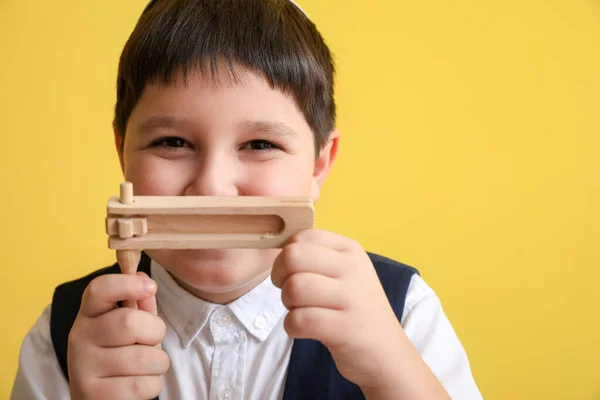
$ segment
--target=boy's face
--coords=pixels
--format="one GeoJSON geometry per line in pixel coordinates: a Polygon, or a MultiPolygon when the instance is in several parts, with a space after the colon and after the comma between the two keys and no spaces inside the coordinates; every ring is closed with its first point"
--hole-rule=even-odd
{"type": "MultiPolygon", "coordinates": [[[[317,202],[321,186],[336,156],[339,136],[336,131],[332,132],[327,146],[315,157],[313,133],[292,97],[270,87],[265,79],[238,68],[238,83],[228,79],[226,72],[219,76],[218,85],[214,85],[212,77],[190,72],[185,85],[181,74],[174,85],[148,85],[132,112],[128,122],[123,151],[120,151],[121,134],[115,131],[115,139],[125,179],[132,182],[136,195],[197,196],[309,196],[317,202]]],[[[278,250],[231,249],[227,250],[156,250],[146,252],[166,269],[184,288],[206,300],[223,303],[231,301],[248,291],[268,275],[278,250]]]]}

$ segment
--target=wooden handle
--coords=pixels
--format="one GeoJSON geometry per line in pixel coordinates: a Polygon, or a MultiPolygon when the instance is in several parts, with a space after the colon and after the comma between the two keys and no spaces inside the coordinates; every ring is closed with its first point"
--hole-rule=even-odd
{"type": "MultiPolygon", "coordinates": [[[[118,263],[120,267],[121,273],[134,275],[136,274],[141,257],[141,251],[137,249],[119,249],[116,253],[118,263]]],[[[120,186],[120,203],[124,205],[134,205],[133,189],[133,185],[129,182],[123,182],[120,186]]],[[[121,234],[126,237],[133,237],[133,225],[131,220],[118,221],[118,229],[121,234]]],[[[123,305],[129,308],[137,308],[137,301],[133,300],[124,300],[123,305]]]]}
{"type": "MultiPolygon", "coordinates": [[[[123,274],[128,274],[135,275],[141,258],[141,252],[138,250],[117,250],[117,261],[123,274]]],[[[133,300],[124,300],[124,306],[130,308],[137,308],[137,302],[133,300]]]]}

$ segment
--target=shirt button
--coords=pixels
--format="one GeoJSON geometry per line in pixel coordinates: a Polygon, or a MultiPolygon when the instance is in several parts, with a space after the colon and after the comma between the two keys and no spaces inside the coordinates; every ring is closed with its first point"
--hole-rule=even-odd
{"type": "Polygon", "coordinates": [[[231,389],[225,389],[219,392],[219,399],[222,400],[230,400],[234,397],[233,396],[231,389]]]}
{"type": "Polygon", "coordinates": [[[224,327],[229,325],[231,322],[231,318],[227,315],[219,315],[217,318],[217,322],[219,325],[224,327]]]}
{"type": "Polygon", "coordinates": [[[265,327],[266,325],[266,320],[264,317],[260,316],[255,319],[254,324],[256,328],[261,329],[265,327]]]}

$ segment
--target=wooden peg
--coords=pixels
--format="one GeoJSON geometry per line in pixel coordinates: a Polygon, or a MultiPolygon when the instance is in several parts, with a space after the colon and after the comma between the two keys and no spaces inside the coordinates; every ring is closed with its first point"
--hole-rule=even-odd
{"type": "Polygon", "coordinates": [[[120,202],[121,204],[130,205],[134,203],[133,192],[133,186],[131,182],[123,182],[120,186],[120,202]]]}
{"type": "MultiPolygon", "coordinates": [[[[117,261],[123,274],[128,274],[135,275],[141,258],[141,250],[133,248],[131,249],[119,249],[116,251],[117,255],[117,261]]],[[[119,202],[126,206],[130,206],[134,204],[133,189],[133,185],[129,182],[123,182],[120,186],[120,195],[119,202]]],[[[118,228],[119,236],[129,238],[133,237],[133,224],[131,219],[125,219],[121,220],[118,220],[118,228]]],[[[130,308],[137,308],[137,301],[131,300],[125,300],[123,303],[124,306],[130,308]]]]}

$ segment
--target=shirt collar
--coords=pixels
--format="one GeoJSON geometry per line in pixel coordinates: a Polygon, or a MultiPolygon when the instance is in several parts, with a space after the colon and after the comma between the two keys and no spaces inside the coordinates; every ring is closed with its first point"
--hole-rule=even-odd
{"type": "Polygon", "coordinates": [[[245,329],[260,341],[265,341],[287,310],[281,300],[281,290],[274,286],[269,276],[249,292],[232,302],[224,306],[208,302],[193,295],[182,288],[161,265],[151,260],[151,276],[158,284],[157,303],[164,316],[180,337],[183,347],[187,348],[204,328],[215,310],[222,307],[228,307],[245,329]]]}

